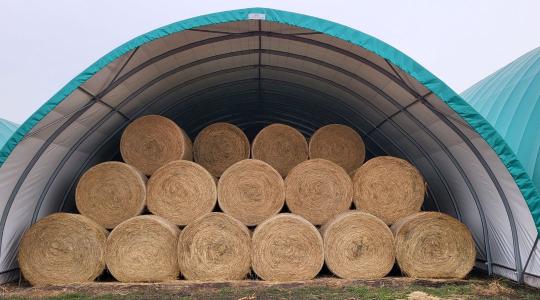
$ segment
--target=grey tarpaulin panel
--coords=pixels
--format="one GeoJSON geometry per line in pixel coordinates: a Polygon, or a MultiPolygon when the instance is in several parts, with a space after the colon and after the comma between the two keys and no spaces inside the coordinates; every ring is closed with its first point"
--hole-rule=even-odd
{"type": "MultiPolygon", "coordinates": [[[[424,208],[445,212],[462,220],[472,230],[478,251],[478,266],[517,280],[531,252],[536,235],[535,225],[519,188],[502,162],[486,141],[435,94],[415,78],[386,59],[366,49],[339,38],[304,28],[271,21],[244,20],[206,24],[150,40],[124,53],[93,74],[71,92],[37,123],[15,147],[0,169],[0,211],[2,211],[0,257],[1,281],[17,277],[16,253],[20,236],[29,225],[52,212],[74,210],[73,195],[78,178],[86,169],[102,161],[119,158],[118,145],[122,130],[132,120],[145,114],[162,114],[174,120],[193,138],[206,125],[219,121],[233,122],[243,128],[251,139],[265,125],[276,122],[291,124],[308,136],[321,126],[332,123],[342,123],[354,127],[365,138],[369,157],[387,154],[406,158],[417,166],[425,176],[429,189],[424,208]]],[[[540,275],[539,255],[532,255],[526,271],[526,280],[530,283],[540,275]]]]}

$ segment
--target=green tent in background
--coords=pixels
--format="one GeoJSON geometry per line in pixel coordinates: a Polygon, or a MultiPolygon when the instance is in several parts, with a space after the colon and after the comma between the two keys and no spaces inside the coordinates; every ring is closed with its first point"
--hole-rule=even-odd
{"type": "Polygon", "coordinates": [[[5,143],[17,129],[20,126],[12,122],[0,118],[0,149],[5,143]]]}
{"type": "Polygon", "coordinates": [[[462,93],[462,97],[467,101],[497,130],[514,152],[536,187],[540,191],[540,46],[522,56],[474,85],[462,93]]]}

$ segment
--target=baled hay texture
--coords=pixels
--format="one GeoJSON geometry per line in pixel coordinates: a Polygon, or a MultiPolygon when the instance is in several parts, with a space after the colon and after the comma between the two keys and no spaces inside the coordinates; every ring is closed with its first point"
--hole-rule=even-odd
{"type": "Polygon", "coordinates": [[[324,243],[324,251],[326,266],[336,275],[342,278],[349,279],[369,279],[382,278],[390,272],[395,262],[394,239],[391,231],[385,223],[376,217],[367,213],[356,211],[350,211],[338,215],[322,227],[321,231],[324,243]]]}
{"type": "Polygon", "coordinates": [[[224,212],[236,218],[247,225],[256,225],[262,222],[271,216],[279,213],[285,202],[285,191],[284,182],[280,174],[268,164],[259,160],[249,159],[238,162],[226,170],[223,174],[218,183],[218,201],[219,205],[224,212]]]}
{"type": "Polygon", "coordinates": [[[395,236],[396,258],[401,271],[408,276],[416,278],[463,278],[469,273],[474,265],[476,256],[475,245],[471,234],[467,227],[457,220],[445,214],[436,212],[420,212],[401,219],[391,226],[395,236]]]}
{"type": "Polygon", "coordinates": [[[321,236],[315,227],[305,219],[297,215],[286,213],[274,216],[257,226],[254,232],[252,240],[252,266],[253,270],[258,276],[264,280],[275,281],[286,281],[309,280],[314,278],[319,272],[324,264],[323,243],[321,236]]]}
{"type": "Polygon", "coordinates": [[[364,161],[365,157],[365,146],[363,141],[359,134],[354,130],[347,126],[339,124],[330,124],[318,129],[312,136],[309,142],[309,155],[310,159],[319,158],[327,159],[337,164],[345,169],[349,173],[360,167],[364,161]]]}
{"type": "Polygon", "coordinates": [[[213,176],[220,177],[226,169],[235,163],[244,159],[248,159],[250,154],[250,147],[249,140],[241,129],[234,125],[227,123],[214,123],[201,131],[197,136],[194,143],[194,161],[206,168],[213,176]]]}
{"type": "Polygon", "coordinates": [[[183,159],[184,160],[192,160],[192,144],[190,139],[180,127],[174,122],[167,118],[156,115],[148,115],[137,119],[127,126],[122,135],[120,143],[120,148],[122,157],[126,163],[132,165],[147,175],[151,175],[160,167],[171,161],[183,159]]]}
{"type": "Polygon", "coordinates": [[[144,215],[129,219],[120,224],[112,231],[107,240],[106,262],[109,270],[116,279],[122,282],[155,282],[173,280],[179,276],[179,269],[177,260],[176,249],[180,231],[175,225],[160,217],[151,215],[144,215]]]}
{"type": "Polygon", "coordinates": [[[297,130],[289,126],[282,124],[272,124],[262,129],[255,138],[252,145],[252,158],[261,160],[266,162],[276,169],[283,177],[287,176],[288,172],[299,163],[308,159],[308,146],[305,137],[297,130]]]}
{"type": "Polygon", "coordinates": [[[111,229],[123,221],[142,213],[146,200],[146,183],[147,179],[143,174],[133,167],[127,164],[120,162],[106,162],[97,165],[89,169],[79,180],[76,190],[75,198],[78,211],[82,214],[92,219],[106,228],[111,229]]]}
{"type": "Polygon", "coordinates": [[[215,206],[217,199],[217,191],[215,179],[210,173],[201,166],[193,162],[182,160],[177,160],[169,163],[157,170],[152,177],[148,180],[147,189],[147,206],[150,212],[165,218],[171,222],[178,225],[186,225],[200,216],[212,211],[215,206]]]}
{"type": "Polygon", "coordinates": [[[405,160],[394,157],[386,156],[382,156],[371,159],[361,166],[354,174],[353,180],[354,196],[354,202],[357,209],[373,214],[384,221],[385,223],[390,225],[399,219],[419,211],[423,203],[425,191],[425,184],[422,176],[416,168],[405,160]]]}
{"type": "Polygon", "coordinates": [[[23,275],[34,286],[53,285],[88,282],[92,281],[103,272],[105,265],[105,254],[107,231],[101,226],[92,220],[82,215],[65,213],[55,213],[44,218],[31,226],[24,234],[21,241],[18,256],[19,265],[23,275]]]}
{"type": "Polygon", "coordinates": [[[234,218],[223,213],[215,212],[205,215],[192,222],[184,228],[180,236],[178,246],[178,259],[180,267],[185,278],[191,280],[239,280],[244,279],[250,270],[251,262],[251,239],[250,232],[246,226],[234,218]]]}
{"type": "Polygon", "coordinates": [[[291,212],[300,215],[315,225],[319,225],[323,224],[336,215],[347,210],[351,207],[353,194],[351,179],[344,169],[332,162],[322,159],[313,159],[301,163],[291,170],[285,180],[286,200],[287,205],[291,212]]]}

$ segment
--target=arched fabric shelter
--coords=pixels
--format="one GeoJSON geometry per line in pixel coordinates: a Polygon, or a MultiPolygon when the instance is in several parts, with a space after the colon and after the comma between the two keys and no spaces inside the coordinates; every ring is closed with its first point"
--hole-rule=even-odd
{"type": "Polygon", "coordinates": [[[1,148],[16,130],[18,127],[18,125],[14,123],[7,120],[3,119],[0,118],[0,148],[1,148]]]}
{"type": "MultiPolygon", "coordinates": [[[[538,192],[540,189],[540,117],[540,60],[540,46],[520,57],[504,67],[480,81],[461,94],[464,99],[474,108],[495,128],[515,154],[538,192]]],[[[534,246],[538,247],[539,237],[537,236],[534,246]]]]}
{"type": "Polygon", "coordinates": [[[535,185],[536,189],[540,191],[540,54],[540,47],[527,53],[474,85],[462,93],[462,97],[476,109],[500,134],[516,155],[535,185]]]}
{"type": "Polygon", "coordinates": [[[293,13],[262,8],[254,8],[223,12],[194,18],[160,28],[132,40],[109,53],[70,82],[22,125],[1,151],[0,186],[0,270],[3,282],[18,276],[16,255],[19,238],[24,230],[38,219],[55,211],[74,210],[73,193],[79,176],[92,165],[105,160],[118,159],[118,142],[123,129],[131,120],[146,114],[160,114],[175,120],[193,138],[204,127],[216,121],[232,122],[242,127],[251,139],[262,126],[276,122],[290,124],[308,136],[319,127],[331,123],[343,123],[356,129],[365,139],[369,156],[390,155],[402,157],[414,163],[423,173],[429,186],[424,209],[443,211],[463,221],[472,230],[478,251],[477,267],[517,280],[525,279],[529,283],[538,285],[540,274],[540,253],[532,248],[540,225],[539,196],[513,152],[495,130],[459,96],[433,75],[404,54],[377,39],[350,28],[321,19],[293,13]],[[533,255],[525,269],[531,250],[533,255]]]}

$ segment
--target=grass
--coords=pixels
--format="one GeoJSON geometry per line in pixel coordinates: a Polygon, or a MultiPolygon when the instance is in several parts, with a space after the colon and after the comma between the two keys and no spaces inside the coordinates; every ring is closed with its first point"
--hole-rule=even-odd
{"type": "Polygon", "coordinates": [[[540,299],[540,290],[516,284],[506,280],[498,279],[473,279],[466,281],[451,282],[429,281],[408,281],[397,278],[369,281],[342,281],[334,279],[327,280],[319,280],[297,283],[265,284],[259,281],[252,281],[247,284],[226,283],[222,284],[200,283],[194,283],[188,284],[180,282],[166,285],[102,285],[96,284],[89,286],[52,287],[39,289],[16,287],[12,289],[4,289],[0,297],[12,299],[33,299],[37,298],[57,300],[93,299],[110,300],[153,299],[237,299],[245,300],[266,299],[300,299],[304,300],[335,299],[408,299],[412,294],[424,299],[540,299]]]}

